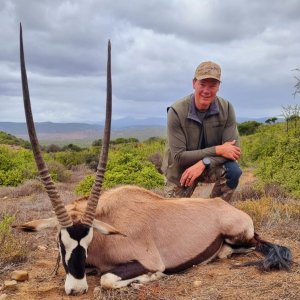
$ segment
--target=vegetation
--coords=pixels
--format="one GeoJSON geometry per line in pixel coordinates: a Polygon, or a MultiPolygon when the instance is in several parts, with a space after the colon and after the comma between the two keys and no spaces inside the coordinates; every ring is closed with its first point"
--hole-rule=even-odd
{"type": "Polygon", "coordinates": [[[20,138],[18,138],[12,135],[2,131],[0,131],[0,144],[12,145],[19,146],[20,146],[24,148],[30,149],[31,147],[30,143],[29,142],[24,140],[20,138]]]}
{"type": "Polygon", "coordinates": [[[260,126],[254,134],[242,137],[241,141],[242,147],[242,151],[241,164],[245,166],[255,166],[257,176],[265,183],[275,183],[281,186],[289,193],[300,198],[300,140],[299,129],[295,127],[289,130],[287,135],[285,127],[286,123],[276,123],[278,124],[260,126]]]}
{"type": "MultiPolygon", "coordinates": [[[[242,135],[241,140],[242,154],[240,162],[243,167],[254,167],[256,174],[261,180],[263,184],[275,184],[283,187],[284,191],[300,199],[300,123],[298,119],[291,121],[288,132],[286,128],[287,122],[276,123],[276,119],[271,118],[268,125],[252,121],[239,124],[239,129],[242,135]]],[[[111,142],[107,170],[105,175],[104,188],[109,188],[123,184],[135,184],[149,189],[160,187],[165,183],[160,170],[165,144],[165,139],[153,137],[142,143],[133,138],[116,140],[111,142]]],[[[96,171],[100,149],[101,140],[97,140],[91,148],[80,148],[71,144],[63,148],[58,148],[53,145],[49,146],[44,155],[53,179],[59,181],[68,181],[73,168],[80,165],[87,165],[91,170],[96,171]]],[[[0,148],[0,186],[16,186],[29,179],[35,179],[38,175],[31,151],[20,147],[17,148],[3,144],[0,148]]],[[[93,181],[93,176],[87,176],[77,187],[77,193],[82,195],[89,192],[93,181]]]]}
{"type": "MultiPolygon", "coordinates": [[[[156,166],[149,160],[153,154],[162,153],[164,149],[165,141],[162,139],[149,139],[147,142],[140,143],[135,142],[123,144],[117,144],[112,147],[109,156],[106,173],[105,175],[104,188],[109,188],[123,184],[135,184],[149,189],[162,186],[164,183],[164,178],[157,170],[156,166]]],[[[94,180],[94,176],[89,175],[77,185],[76,190],[77,194],[82,195],[87,195],[90,191],[94,180]]]]}
{"type": "Polygon", "coordinates": [[[14,216],[4,215],[0,218],[0,270],[2,265],[6,265],[9,263],[15,263],[20,262],[25,260],[27,256],[27,248],[22,240],[18,239],[14,236],[12,232],[11,225],[14,221],[14,216]]]}
{"type": "Polygon", "coordinates": [[[238,124],[238,130],[240,135],[250,135],[255,133],[261,124],[261,123],[254,121],[248,121],[238,124]]]}
{"type": "Polygon", "coordinates": [[[2,145],[4,146],[0,146],[0,186],[16,186],[21,183],[25,180],[34,178],[37,174],[36,168],[34,163],[33,156],[32,152],[23,148],[17,149],[12,148],[8,146],[2,145]]]}
{"type": "MultiPolygon", "coordinates": [[[[296,94],[300,93],[300,78],[296,76],[295,75],[296,83],[294,86],[295,90],[294,92],[294,96],[296,96],[296,94]]],[[[294,71],[300,72],[300,69],[299,68],[295,68],[297,69],[294,69],[294,71]]]]}
{"type": "Polygon", "coordinates": [[[257,201],[249,200],[237,202],[236,207],[237,207],[250,215],[254,222],[256,230],[264,226],[270,227],[279,223],[283,221],[287,222],[291,220],[300,220],[300,206],[298,202],[287,201],[283,202],[275,198],[269,197],[263,197],[257,201]]]}
{"type": "Polygon", "coordinates": [[[279,119],[275,117],[271,117],[273,118],[269,118],[264,122],[267,124],[272,124],[277,123],[275,122],[279,119]]]}
{"type": "MultiPolygon", "coordinates": [[[[164,150],[165,140],[158,138],[152,138],[142,143],[133,137],[128,139],[117,139],[111,143],[111,147],[105,180],[104,187],[107,188],[122,184],[135,184],[149,188],[153,188],[163,185],[163,178],[159,171],[160,161],[164,150]]],[[[97,167],[100,149],[99,145],[83,149],[72,144],[62,147],[53,144],[43,149],[46,151],[43,155],[53,180],[64,182],[69,180],[72,168],[76,166],[85,164],[95,171],[97,167]]],[[[13,147],[5,145],[0,146],[0,186],[17,186],[26,180],[35,179],[38,175],[32,152],[20,147],[16,149],[13,147]]],[[[79,194],[83,194],[90,189],[92,181],[91,177],[87,177],[79,186],[77,190],[79,194]]]]}

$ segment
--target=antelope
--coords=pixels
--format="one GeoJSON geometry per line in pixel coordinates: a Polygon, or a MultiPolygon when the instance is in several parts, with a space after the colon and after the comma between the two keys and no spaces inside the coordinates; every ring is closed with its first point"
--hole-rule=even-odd
{"type": "Polygon", "coordinates": [[[210,199],[194,198],[166,199],[148,190],[134,186],[122,186],[101,193],[107,160],[110,136],[112,100],[111,61],[111,45],[108,41],[107,80],[106,115],[103,143],[95,180],[89,197],[78,199],[68,205],[64,205],[52,180],[41,153],[39,146],[32,115],[24,55],[22,29],[20,23],[20,52],[22,87],[27,127],[37,167],[42,181],[52,204],[55,216],[51,218],[31,221],[15,227],[25,231],[39,231],[47,228],[58,227],[58,243],[61,260],[66,273],[65,292],[69,295],[78,295],[86,292],[88,288],[85,269],[87,264],[95,266],[101,273],[100,283],[103,288],[121,288],[135,282],[145,283],[186,269],[194,265],[206,263],[217,257],[224,258],[236,251],[254,249],[261,252],[267,257],[259,263],[265,269],[289,269],[291,264],[291,254],[288,248],[266,242],[255,233],[253,222],[249,215],[219,198],[210,199]]]}

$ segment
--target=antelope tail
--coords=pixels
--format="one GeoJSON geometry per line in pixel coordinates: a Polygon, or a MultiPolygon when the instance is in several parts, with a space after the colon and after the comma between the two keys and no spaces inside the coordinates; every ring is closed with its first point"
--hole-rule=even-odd
{"type": "Polygon", "coordinates": [[[282,269],[288,270],[291,268],[292,260],[292,256],[291,251],[287,247],[275,244],[265,241],[260,238],[258,234],[255,234],[254,238],[257,242],[255,250],[261,253],[265,256],[263,260],[262,260],[257,264],[261,267],[260,268],[266,271],[277,270],[284,270],[282,269]]]}

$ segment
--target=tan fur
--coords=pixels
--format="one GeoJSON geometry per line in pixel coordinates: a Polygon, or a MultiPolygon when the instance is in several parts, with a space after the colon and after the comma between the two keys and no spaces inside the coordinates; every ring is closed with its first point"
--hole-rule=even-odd
{"type": "Polygon", "coordinates": [[[247,240],[254,236],[253,221],[247,214],[235,208],[219,198],[211,199],[192,198],[172,199],[165,199],[147,190],[133,186],[122,186],[103,193],[98,204],[96,218],[113,226],[118,229],[128,237],[119,236],[103,236],[96,233],[89,249],[88,262],[100,267],[103,272],[115,265],[125,261],[137,260],[151,271],[162,271],[167,268],[175,267],[193,258],[203,252],[219,235],[237,236],[241,239],[247,240]]]}
{"type": "MultiPolygon", "coordinates": [[[[104,273],[119,264],[132,261],[139,261],[147,270],[155,272],[176,267],[194,258],[205,251],[218,237],[225,236],[231,242],[250,240],[254,234],[253,222],[247,214],[235,208],[220,198],[209,199],[195,198],[167,199],[147,190],[134,186],[122,186],[102,193],[96,212],[96,219],[111,225],[125,235],[103,235],[94,230],[94,237],[88,249],[87,263],[95,265],[104,273]]],[[[87,202],[87,198],[81,198],[66,207],[72,218],[73,222],[79,221],[85,209],[87,202]]],[[[210,257],[215,257],[218,253],[212,253],[210,257]]]]}

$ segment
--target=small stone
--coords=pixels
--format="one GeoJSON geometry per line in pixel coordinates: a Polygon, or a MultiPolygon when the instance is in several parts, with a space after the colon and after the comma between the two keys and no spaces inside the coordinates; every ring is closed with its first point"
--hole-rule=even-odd
{"type": "Polygon", "coordinates": [[[13,289],[17,287],[17,281],[15,280],[8,280],[4,281],[5,290],[6,289],[13,289]]]}
{"type": "Polygon", "coordinates": [[[134,289],[138,290],[142,288],[144,285],[145,284],[137,283],[132,283],[130,286],[134,289]]]}
{"type": "Polygon", "coordinates": [[[18,281],[25,281],[29,279],[29,275],[27,271],[21,270],[16,270],[11,273],[11,279],[18,281]]]}
{"type": "Polygon", "coordinates": [[[193,282],[193,286],[196,287],[200,287],[202,283],[200,280],[196,280],[193,282]]]}
{"type": "Polygon", "coordinates": [[[0,300],[3,300],[7,299],[8,295],[7,297],[7,294],[0,294],[0,300]]]}
{"type": "Polygon", "coordinates": [[[41,245],[40,246],[39,244],[38,249],[43,251],[47,250],[47,246],[41,245]]]}

